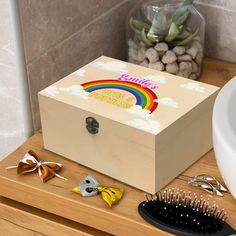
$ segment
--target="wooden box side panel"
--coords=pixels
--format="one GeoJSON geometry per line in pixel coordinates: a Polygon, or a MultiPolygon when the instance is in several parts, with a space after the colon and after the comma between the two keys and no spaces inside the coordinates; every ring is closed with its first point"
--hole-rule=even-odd
{"type": "MultiPolygon", "coordinates": [[[[57,101],[44,96],[39,96],[44,144],[45,148],[95,170],[135,187],[149,192],[155,190],[155,150],[140,144],[140,139],[137,143],[135,133],[131,133],[128,137],[125,132],[139,132],[139,137],[143,132],[120,123],[101,117],[97,115],[57,101]],[[87,131],[85,119],[90,116],[94,117],[99,123],[99,132],[96,134],[91,134],[87,131]]],[[[151,134],[148,135],[152,135],[155,143],[155,136],[151,134]]]]}
{"type": "Polygon", "coordinates": [[[217,93],[215,93],[207,99],[184,116],[182,117],[157,136],[156,143],[157,154],[156,155],[156,191],[160,190],[163,187],[167,184],[212,148],[212,114],[213,106],[217,93]]]}

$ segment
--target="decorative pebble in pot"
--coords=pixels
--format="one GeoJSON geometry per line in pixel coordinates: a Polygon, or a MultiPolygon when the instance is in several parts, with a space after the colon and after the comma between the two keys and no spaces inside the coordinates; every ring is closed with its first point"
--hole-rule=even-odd
{"type": "Polygon", "coordinates": [[[187,0],[183,1],[177,0],[168,1],[162,0],[141,3],[133,9],[132,9],[128,17],[127,28],[127,36],[128,56],[127,58],[129,62],[160,71],[165,71],[169,73],[191,79],[196,79],[200,75],[203,57],[204,40],[205,30],[205,21],[203,17],[196,9],[193,5],[193,0],[187,0]]]}

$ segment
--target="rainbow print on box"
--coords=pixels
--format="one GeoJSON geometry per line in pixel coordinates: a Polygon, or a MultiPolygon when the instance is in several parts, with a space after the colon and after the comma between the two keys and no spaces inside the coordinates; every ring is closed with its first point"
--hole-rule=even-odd
{"type": "Polygon", "coordinates": [[[144,109],[148,110],[152,113],[157,107],[158,106],[157,99],[157,95],[150,89],[146,87],[143,87],[139,84],[132,82],[128,81],[112,80],[99,80],[95,81],[92,81],[81,84],[85,91],[91,93],[97,90],[106,89],[114,89],[123,90],[130,93],[131,94],[136,98],[136,105],[138,105],[142,107],[142,109],[144,109]]]}

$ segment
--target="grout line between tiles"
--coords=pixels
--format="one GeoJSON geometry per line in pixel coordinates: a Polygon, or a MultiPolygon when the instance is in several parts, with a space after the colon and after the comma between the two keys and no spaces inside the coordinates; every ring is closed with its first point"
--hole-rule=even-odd
{"type": "Polygon", "coordinates": [[[104,17],[108,15],[113,11],[118,8],[125,3],[129,1],[130,0],[124,0],[122,1],[111,8],[97,17],[92,20],[87,24],[78,30],[71,34],[67,37],[58,42],[53,45],[52,45],[44,51],[44,52],[37,56],[27,62],[27,67],[34,63],[35,62],[41,57],[51,51],[55,48],[68,40],[69,40],[81,31],[82,31],[87,28],[91,25],[97,21],[98,21],[104,17]]]}

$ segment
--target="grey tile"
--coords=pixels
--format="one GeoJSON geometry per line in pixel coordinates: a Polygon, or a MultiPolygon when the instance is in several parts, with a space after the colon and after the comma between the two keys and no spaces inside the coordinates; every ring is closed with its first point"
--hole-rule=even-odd
{"type": "Polygon", "coordinates": [[[218,7],[227,9],[232,11],[236,11],[236,1],[234,0],[196,0],[193,2],[197,4],[199,3],[204,5],[208,5],[218,7]]]}
{"type": "Polygon", "coordinates": [[[136,1],[132,0],[126,2],[116,9],[80,31],[76,34],[59,44],[43,55],[36,61],[28,65],[28,74],[31,97],[31,102],[35,131],[40,127],[39,109],[38,105],[37,92],[48,86],[72,72],[78,68],[88,63],[101,55],[111,56],[120,59],[125,59],[126,54],[125,45],[125,23],[128,12],[133,6],[136,1]]]}
{"type": "Polygon", "coordinates": [[[122,1],[116,0],[52,0],[18,0],[19,4],[24,42],[26,62],[28,62],[45,52],[49,48],[53,46],[81,28],[94,19],[113,7],[122,1]]]}
{"type": "Polygon", "coordinates": [[[236,30],[236,13],[229,11],[209,6],[201,5],[196,6],[204,16],[206,20],[206,30],[205,51],[206,55],[210,57],[218,59],[232,62],[236,62],[236,36],[235,38],[236,30]]]}

